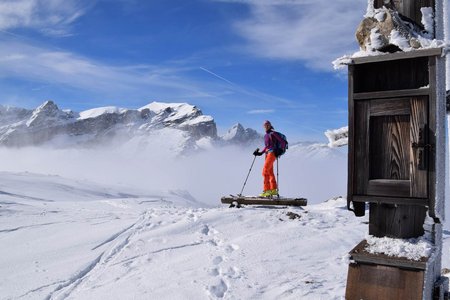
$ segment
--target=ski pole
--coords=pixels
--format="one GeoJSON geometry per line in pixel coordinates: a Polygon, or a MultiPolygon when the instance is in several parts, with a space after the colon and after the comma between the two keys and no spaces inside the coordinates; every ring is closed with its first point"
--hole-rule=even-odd
{"type": "Polygon", "coordinates": [[[278,199],[280,196],[280,190],[279,186],[280,188],[279,181],[279,170],[278,157],[276,158],[277,164],[277,187],[278,193],[277,193],[278,195],[278,199]]]}
{"type": "Polygon", "coordinates": [[[241,191],[239,195],[238,193],[238,196],[242,196],[243,191],[247,182],[249,176],[255,161],[256,157],[256,155],[254,155],[254,157],[253,161],[251,165],[248,173],[243,186],[241,191]]]}

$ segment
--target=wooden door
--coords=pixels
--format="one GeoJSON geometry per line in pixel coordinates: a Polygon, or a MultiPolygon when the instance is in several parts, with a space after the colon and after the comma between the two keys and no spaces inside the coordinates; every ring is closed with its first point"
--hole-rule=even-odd
{"type": "Polygon", "coordinates": [[[410,198],[428,198],[427,178],[428,172],[428,153],[429,148],[427,144],[428,100],[427,96],[390,99],[360,100],[355,102],[355,122],[354,126],[355,138],[355,194],[359,195],[410,198]]]}

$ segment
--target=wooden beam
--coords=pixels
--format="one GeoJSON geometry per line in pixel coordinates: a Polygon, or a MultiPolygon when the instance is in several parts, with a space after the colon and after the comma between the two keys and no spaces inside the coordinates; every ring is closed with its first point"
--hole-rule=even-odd
{"type": "Polygon", "coordinates": [[[381,55],[370,56],[358,57],[352,58],[352,64],[361,64],[379,62],[384,61],[388,61],[404,59],[409,59],[418,57],[437,56],[441,56],[443,53],[443,48],[431,48],[425,49],[415,50],[407,52],[403,52],[389,53],[381,55]]]}
{"type": "Polygon", "coordinates": [[[353,95],[353,99],[356,100],[366,100],[375,99],[390,98],[405,97],[418,96],[429,95],[430,93],[430,89],[428,88],[421,88],[417,89],[398,90],[386,91],[372,92],[358,93],[354,93],[353,95]]]}
{"type": "Polygon", "coordinates": [[[386,237],[406,239],[409,238],[418,238],[424,234],[424,230],[423,226],[426,216],[427,208],[423,206],[404,205],[400,205],[381,203],[383,204],[370,203],[369,212],[369,234],[378,237],[386,237]]]}
{"type": "Polygon", "coordinates": [[[396,204],[403,205],[411,205],[426,206],[430,203],[428,203],[428,198],[417,198],[395,197],[387,197],[377,196],[357,195],[353,195],[353,201],[357,202],[380,203],[396,204]]]}
{"type": "Polygon", "coordinates": [[[307,206],[307,199],[303,198],[277,198],[243,197],[234,197],[230,196],[228,197],[222,197],[220,201],[224,204],[230,204],[237,203],[241,205],[272,205],[293,206],[307,206]]]}

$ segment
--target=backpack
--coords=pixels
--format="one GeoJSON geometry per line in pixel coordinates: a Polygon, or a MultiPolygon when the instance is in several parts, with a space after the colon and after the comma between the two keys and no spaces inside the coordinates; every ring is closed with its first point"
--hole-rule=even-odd
{"type": "Polygon", "coordinates": [[[274,151],[276,157],[280,157],[281,156],[285,153],[288,148],[288,143],[287,139],[285,135],[279,132],[273,131],[271,135],[274,137],[273,141],[274,143],[274,147],[273,151],[274,151]]]}

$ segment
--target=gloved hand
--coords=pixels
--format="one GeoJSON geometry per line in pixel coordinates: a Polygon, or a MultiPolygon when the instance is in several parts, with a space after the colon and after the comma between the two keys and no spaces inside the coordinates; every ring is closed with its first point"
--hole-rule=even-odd
{"type": "Polygon", "coordinates": [[[257,148],[253,153],[254,156],[260,156],[264,153],[260,152],[259,153],[259,148],[257,148]]]}

